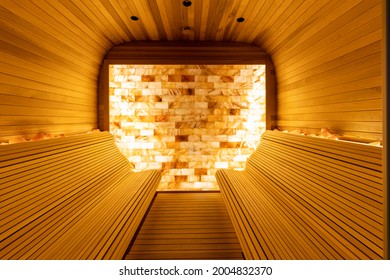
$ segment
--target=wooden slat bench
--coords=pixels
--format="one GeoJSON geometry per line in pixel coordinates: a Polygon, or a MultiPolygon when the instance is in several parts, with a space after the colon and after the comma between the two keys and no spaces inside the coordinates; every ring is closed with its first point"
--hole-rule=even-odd
{"type": "Polygon", "coordinates": [[[132,166],[117,148],[112,135],[106,131],[87,134],[0,146],[0,259],[66,259],[70,260],[81,259],[122,259],[155,194],[162,175],[158,170],[132,172],[132,166]]]}
{"type": "Polygon", "coordinates": [[[262,136],[260,144],[248,160],[244,171],[221,169],[216,172],[217,180],[241,244],[246,259],[383,259],[383,197],[382,164],[382,148],[360,144],[285,133],[278,131],[266,131],[262,136]]]}

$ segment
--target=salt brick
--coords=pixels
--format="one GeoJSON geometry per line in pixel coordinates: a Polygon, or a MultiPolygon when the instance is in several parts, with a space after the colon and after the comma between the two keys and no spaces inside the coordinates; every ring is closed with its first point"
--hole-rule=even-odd
{"type": "Polygon", "coordinates": [[[207,142],[207,148],[220,148],[220,142],[207,142]]]}
{"type": "Polygon", "coordinates": [[[194,184],[194,188],[205,189],[213,189],[215,185],[213,184],[215,183],[209,182],[195,182],[194,184]]]}
{"type": "Polygon", "coordinates": [[[160,163],[154,162],[150,162],[146,165],[148,165],[148,169],[155,169],[160,170],[162,168],[162,164],[160,163]]]}
{"type": "Polygon", "coordinates": [[[154,103],[155,108],[158,109],[168,109],[168,102],[158,102],[154,103]]]}
{"type": "Polygon", "coordinates": [[[201,177],[201,181],[204,182],[215,182],[216,180],[215,176],[211,175],[202,175],[201,177]]]}
{"type": "Polygon", "coordinates": [[[236,155],[233,160],[233,161],[238,162],[246,162],[248,157],[250,156],[246,155],[236,155]]]}
{"type": "Polygon", "coordinates": [[[180,182],[180,187],[183,189],[193,189],[194,187],[194,182],[180,182]]]}
{"type": "Polygon", "coordinates": [[[208,168],[207,171],[207,175],[208,175],[211,176],[209,175],[215,176],[216,173],[218,169],[216,168],[208,168]]]}
{"type": "Polygon", "coordinates": [[[188,137],[188,141],[191,142],[197,142],[201,141],[201,137],[198,135],[189,135],[188,137]]]}
{"type": "Polygon", "coordinates": [[[138,163],[142,161],[141,159],[141,156],[130,156],[126,158],[131,162],[136,163],[138,163]]]}
{"type": "Polygon", "coordinates": [[[167,136],[162,135],[164,136],[161,136],[161,141],[164,142],[175,142],[175,136],[171,135],[167,136]]]}
{"type": "MultiPolygon", "coordinates": [[[[169,154],[163,154],[164,150],[171,151],[177,157],[181,157],[180,162],[192,168],[204,167],[207,171],[212,176],[214,161],[221,162],[220,166],[225,168],[228,161],[218,156],[220,152],[216,150],[217,156],[212,154],[212,148],[220,148],[221,139],[205,142],[208,150],[194,146],[181,149],[179,143],[163,141],[161,137],[168,135],[174,136],[179,135],[187,135],[191,142],[199,142],[201,138],[204,142],[204,136],[211,137],[222,135],[227,137],[231,140],[234,135],[247,135],[244,146],[255,145],[254,135],[265,130],[265,125],[256,123],[259,117],[264,121],[264,115],[259,114],[259,110],[265,110],[265,106],[251,105],[251,109],[254,109],[256,116],[251,118],[249,112],[239,108],[235,109],[233,102],[264,102],[264,89],[255,90],[249,86],[257,87],[264,86],[264,77],[259,78],[251,76],[237,78],[243,66],[224,66],[216,65],[206,72],[199,68],[195,69],[206,76],[195,76],[196,85],[185,83],[171,83],[163,82],[162,85],[171,86],[180,86],[172,88],[124,89],[132,91],[132,97],[144,94],[158,98],[155,100],[137,98],[137,102],[163,102],[172,103],[176,109],[193,109],[197,107],[203,108],[200,114],[189,114],[188,110],[182,115],[175,115],[175,110],[162,109],[152,118],[159,121],[165,129],[158,129],[158,137],[149,140],[156,143],[150,143],[148,138],[142,138],[145,146],[136,147],[128,145],[128,152],[129,156],[136,156],[136,151],[146,148],[151,144],[159,150],[148,149],[142,150],[153,152],[148,154],[163,160],[169,154]],[[205,75],[220,76],[236,75],[235,80],[238,85],[216,90],[212,82],[205,82],[209,77],[205,75]],[[190,128],[174,129],[174,123],[185,121],[196,123],[196,122],[209,121],[200,128],[190,128]],[[260,127],[243,132],[243,129],[227,128],[226,123],[240,123],[244,121],[260,127]],[[188,87],[196,88],[192,94],[187,94],[188,87]],[[168,144],[176,144],[175,148],[167,149],[168,144]],[[170,92],[178,91],[178,95],[169,95],[170,92]],[[165,124],[167,116],[172,124],[165,124]],[[210,110],[210,105],[212,108],[221,107],[217,110],[210,110]],[[246,114],[248,118],[243,118],[240,114],[246,114]],[[250,81],[257,81],[253,84],[246,82],[250,81]],[[194,102],[203,102],[198,105],[194,102]],[[219,104],[226,101],[225,105],[219,104]],[[191,136],[196,137],[191,140],[191,136]],[[182,104],[179,102],[188,102],[182,104]],[[141,148],[136,150],[132,148],[141,148]]],[[[143,111],[132,109],[127,103],[136,101],[126,99],[115,109],[111,104],[110,113],[115,112],[119,118],[120,114],[133,113],[134,117],[133,123],[141,122],[141,117],[145,116],[145,118],[151,116],[147,104],[140,105],[136,108],[144,108],[143,111]]],[[[135,68],[147,70],[143,71],[144,75],[162,75],[175,74],[170,70],[179,69],[181,75],[192,75],[186,70],[193,69],[189,66],[184,69],[179,65],[175,65],[168,69],[164,65],[146,67],[135,65],[135,68]]],[[[125,125],[125,129],[115,128],[115,133],[124,133],[133,135],[140,135],[142,129],[135,129],[125,125]]],[[[120,66],[122,76],[131,76],[130,72],[135,70],[120,66]]],[[[142,120],[151,124],[144,130],[151,130],[151,127],[157,127],[153,120],[142,120]]],[[[135,87],[140,87],[139,78],[131,81],[135,87]]],[[[115,88],[110,88],[110,95],[115,96],[115,88]]],[[[241,149],[242,154],[249,153],[250,149],[241,149]]],[[[180,185],[170,185],[169,188],[180,188],[180,185]]],[[[244,162],[231,162],[230,167],[234,163],[246,165],[244,162]]],[[[120,86],[120,83],[110,83],[110,86],[120,86]]],[[[235,149],[230,149],[228,154],[234,154],[235,149]]],[[[221,82],[221,78],[214,78],[216,82],[221,82]]],[[[238,164],[233,168],[241,168],[238,164]]],[[[129,95],[122,95],[121,99],[129,95]]],[[[251,67],[246,69],[259,69],[251,67]]],[[[165,104],[160,108],[166,108],[165,104]]],[[[115,121],[121,123],[120,119],[115,121]]],[[[142,137],[153,137],[146,135],[142,137]]],[[[138,145],[142,143],[132,143],[138,145]]]]}
{"type": "Polygon", "coordinates": [[[158,186],[157,190],[160,190],[158,191],[163,190],[167,190],[168,188],[169,183],[167,182],[160,182],[160,184],[158,186]]]}
{"type": "Polygon", "coordinates": [[[196,182],[200,180],[200,176],[194,175],[188,175],[188,179],[187,177],[188,182],[196,182]]]}
{"type": "Polygon", "coordinates": [[[155,156],[155,161],[158,162],[169,162],[174,160],[174,157],[172,156],[155,156]]]}
{"type": "Polygon", "coordinates": [[[228,162],[215,162],[215,168],[222,169],[227,169],[229,167],[228,162]]]}

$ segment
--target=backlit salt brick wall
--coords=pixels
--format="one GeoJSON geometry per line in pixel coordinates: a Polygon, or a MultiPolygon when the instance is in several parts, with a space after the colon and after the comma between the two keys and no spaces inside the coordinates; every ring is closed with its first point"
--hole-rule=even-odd
{"type": "Polygon", "coordinates": [[[118,147],[135,167],[134,171],[153,169],[162,170],[163,174],[160,190],[208,190],[219,189],[214,175],[217,169],[222,168],[241,169],[245,168],[245,162],[259,142],[260,136],[265,129],[265,65],[231,65],[227,66],[215,65],[110,65],[110,132],[115,136],[118,147]]]}

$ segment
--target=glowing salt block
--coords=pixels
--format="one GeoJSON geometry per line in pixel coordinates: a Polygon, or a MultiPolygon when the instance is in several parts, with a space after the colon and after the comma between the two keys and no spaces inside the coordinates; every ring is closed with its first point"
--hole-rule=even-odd
{"type": "Polygon", "coordinates": [[[154,130],[141,130],[140,133],[141,136],[153,136],[154,134],[154,130]]]}
{"type": "Polygon", "coordinates": [[[215,168],[219,169],[223,169],[223,168],[227,169],[229,166],[228,162],[215,162],[215,168]]]}
{"type": "Polygon", "coordinates": [[[194,182],[194,186],[195,188],[204,189],[210,189],[214,188],[214,185],[216,185],[212,182],[194,182]]]}

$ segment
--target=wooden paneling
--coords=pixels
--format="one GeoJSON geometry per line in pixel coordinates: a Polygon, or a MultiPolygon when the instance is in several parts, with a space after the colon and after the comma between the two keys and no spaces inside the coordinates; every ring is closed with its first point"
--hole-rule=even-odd
{"type": "MultiPolygon", "coordinates": [[[[383,157],[383,162],[384,178],[383,185],[388,187],[384,187],[384,237],[385,235],[384,244],[384,256],[386,260],[390,259],[390,253],[389,226],[390,209],[389,205],[390,197],[390,192],[388,186],[387,165],[388,167],[388,156],[384,156],[383,157]]],[[[388,31],[389,19],[389,12],[388,10],[389,6],[386,0],[382,0],[383,7],[382,16],[383,32],[384,40],[382,40],[382,44],[383,48],[383,54],[382,61],[383,77],[387,77],[389,73],[387,64],[388,52],[388,45],[389,35],[388,31]]],[[[389,89],[387,79],[383,78],[383,92],[384,92],[382,101],[384,118],[383,119],[383,138],[385,144],[388,140],[387,125],[387,119],[388,115],[387,106],[387,101],[388,99],[387,94],[389,89]]],[[[383,147],[383,154],[388,155],[388,148],[386,144],[383,147]]]]}
{"type": "Polygon", "coordinates": [[[0,142],[6,141],[15,136],[21,136],[28,139],[41,132],[53,134],[71,134],[89,131],[97,127],[97,77],[99,63],[107,48],[111,45],[103,35],[99,36],[87,29],[83,30],[80,22],[66,10],[60,10],[60,3],[40,1],[39,4],[28,1],[7,1],[1,1],[0,8],[0,137],[0,142]]]}
{"type": "Polygon", "coordinates": [[[240,244],[238,240],[220,192],[159,192],[156,197],[133,243],[130,247],[125,259],[134,260],[141,260],[146,259],[150,260],[187,259],[191,260],[200,259],[206,260],[215,259],[234,259],[238,260],[243,258],[240,244]]]}
{"type": "MultiPolygon", "coordinates": [[[[189,7],[184,7],[180,1],[150,0],[80,1],[68,0],[24,2],[13,0],[4,0],[0,5],[0,53],[1,57],[0,86],[1,94],[26,98],[24,107],[36,109],[43,108],[50,110],[46,120],[41,120],[42,127],[36,127],[35,131],[60,132],[59,122],[70,131],[76,131],[96,128],[98,123],[97,92],[98,73],[103,57],[113,47],[125,42],[150,41],[188,41],[189,45],[195,41],[243,42],[257,45],[272,58],[275,67],[278,96],[276,104],[278,112],[275,122],[280,129],[306,128],[315,131],[325,126],[336,133],[373,139],[382,139],[382,89],[383,21],[381,0],[320,1],[290,0],[286,1],[224,0],[197,0],[189,7]],[[39,100],[58,102],[47,107],[43,104],[39,107],[28,102],[32,98],[39,100]],[[188,25],[193,27],[193,33],[183,35],[181,28],[188,25]],[[62,111],[65,103],[72,118],[62,111]],[[239,17],[246,18],[243,23],[236,22],[239,17]],[[139,21],[131,21],[130,16],[137,16],[139,21]],[[76,121],[79,127],[73,126],[76,121]]],[[[2,126],[10,126],[1,131],[0,139],[5,139],[12,134],[24,134],[23,123],[31,123],[25,108],[19,108],[20,99],[16,100],[12,118],[1,110],[2,126]],[[21,127],[16,131],[11,127],[21,127]],[[16,116],[20,122],[14,121],[16,116]]],[[[146,62],[157,62],[147,61],[142,45],[130,44],[114,47],[117,56],[109,57],[113,60],[129,55],[126,51],[146,62]]],[[[172,53],[167,53],[166,60],[171,60],[176,49],[172,48],[172,53]]],[[[232,54],[226,62],[237,61],[236,54],[232,54]]],[[[0,102],[0,109],[5,105],[0,102]]]]}
{"type": "Polygon", "coordinates": [[[277,108],[277,126],[281,129],[293,130],[297,128],[306,128],[315,131],[322,127],[326,127],[339,134],[374,139],[382,139],[382,122],[383,118],[382,109],[382,44],[381,17],[382,9],[380,1],[371,1],[337,2],[330,1],[329,5],[324,6],[313,6],[316,12],[311,14],[294,15],[302,22],[295,35],[282,33],[276,38],[272,39],[274,46],[270,45],[269,53],[271,53],[276,68],[278,81],[277,108]],[[333,8],[331,13],[324,13],[331,8],[333,8]]]}
{"type": "Polygon", "coordinates": [[[157,187],[161,179],[161,172],[154,170],[142,172],[132,172],[132,166],[115,145],[114,137],[106,131],[34,142],[0,146],[0,259],[39,259],[54,260],[63,259],[72,260],[95,259],[121,259],[133,237],[155,195],[157,187]]]}
{"type": "Polygon", "coordinates": [[[332,140],[275,131],[265,131],[262,136],[259,146],[249,159],[244,171],[221,169],[217,171],[216,177],[221,189],[221,193],[227,203],[228,210],[236,229],[246,259],[383,259],[383,197],[382,148],[373,146],[332,140]]]}
{"type": "Polygon", "coordinates": [[[55,133],[77,133],[98,127],[98,76],[101,63],[106,53],[114,46],[126,42],[145,41],[229,41],[250,43],[258,46],[270,55],[276,72],[277,92],[277,126],[281,129],[307,128],[314,131],[327,127],[337,133],[358,137],[381,139],[385,131],[384,115],[384,51],[383,36],[385,0],[326,0],[320,1],[298,0],[193,0],[193,6],[185,8],[179,0],[111,0],[81,1],[71,0],[35,1],[1,0],[0,8],[0,141],[7,141],[9,137],[19,135],[30,137],[40,132],[55,133]],[[192,25],[194,31],[188,35],[181,33],[181,26],[192,25]],[[239,23],[235,20],[239,17],[244,17],[246,21],[239,23]],[[133,15],[139,17],[138,22],[130,19],[133,15]]]}

